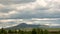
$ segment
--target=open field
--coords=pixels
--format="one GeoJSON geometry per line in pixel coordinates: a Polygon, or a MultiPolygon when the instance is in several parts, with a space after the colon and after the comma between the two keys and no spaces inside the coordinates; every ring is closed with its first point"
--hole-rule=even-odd
{"type": "Polygon", "coordinates": [[[47,30],[60,30],[60,28],[47,28],[47,30]]]}

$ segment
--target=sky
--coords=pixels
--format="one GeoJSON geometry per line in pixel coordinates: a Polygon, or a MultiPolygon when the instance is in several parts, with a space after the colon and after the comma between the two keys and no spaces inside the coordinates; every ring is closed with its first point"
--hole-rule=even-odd
{"type": "Polygon", "coordinates": [[[0,0],[0,27],[4,27],[15,26],[21,23],[34,24],[42,24],[52,26],[59,26],[60,24],[60,0],[0,0]]]}

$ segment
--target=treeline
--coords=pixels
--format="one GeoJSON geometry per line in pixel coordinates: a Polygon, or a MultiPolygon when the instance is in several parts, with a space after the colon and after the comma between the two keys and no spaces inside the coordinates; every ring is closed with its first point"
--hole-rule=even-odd
{"type": "Polygon", "coordinates": [[[38,29],[40,28],[34,29],[30,30],[32,31],[28,31],[20,30],[21,29],[17,30],[16,29],[14,30],[6,30],[2,28],[1,30],[0,28],[0,34],[49,34],[48,30],[44,29],[38,29]]]}

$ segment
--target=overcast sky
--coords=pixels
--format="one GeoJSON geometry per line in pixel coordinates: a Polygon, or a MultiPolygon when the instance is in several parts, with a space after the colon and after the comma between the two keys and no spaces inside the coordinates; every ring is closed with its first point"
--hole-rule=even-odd
{"type": "Polygon", "coordinates": [[[55,24],[60,25],[60,0],[0,0],[0,27],[4,26],[2,27],[4,27],[13,25],[12,26],[19,24],[20,23],[34,24],[53,24],[52,27],[54,24],[57,25],[55,24]]]}

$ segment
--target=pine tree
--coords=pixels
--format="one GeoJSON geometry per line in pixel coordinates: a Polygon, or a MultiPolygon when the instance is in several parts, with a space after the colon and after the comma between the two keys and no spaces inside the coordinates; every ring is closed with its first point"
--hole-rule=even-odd
{"type": "Polygon", "coordinates": [[[8,30],[8,33],[12,33],[12,31],[10,30],[8,30]]]}
{"type": "Polygon", "coordinates": [[[40,28],[37,29],[37,34],[40,34],[40,28]]]}
{"type": "Polygon", "coordinates": [[[40,29],[40,34],[43,34],[43,29],[40,29]]]}
{"type": "Polygon", "coordinates": [[[48,31],[46,30],[45,29],[44,34],[48,34],[48,31]]]}
{"type": "Polygon", "coordinates": [[[18,30],[18,33],[22,32],[20,31],[22,30],[18,30]]]}
{"type": "Polygon", "coordinates": [[[21,34],[24,34],[24,31],[21,31],[21,34]]]}
{"type": "Polygon", "coordinates": [[[17,30],[14,30],[14,33],[18,33],[17,30]]]}
{"type": "Polygon", "coordinates": [[[7,34],[7,31],[2,28],[0,32],[0,33],[7,34]]]}
{"type": "Polygon", "coordinates": [[[32,32],[32,34],[37,34],[36,29],[33,29],[32,32]]]}

